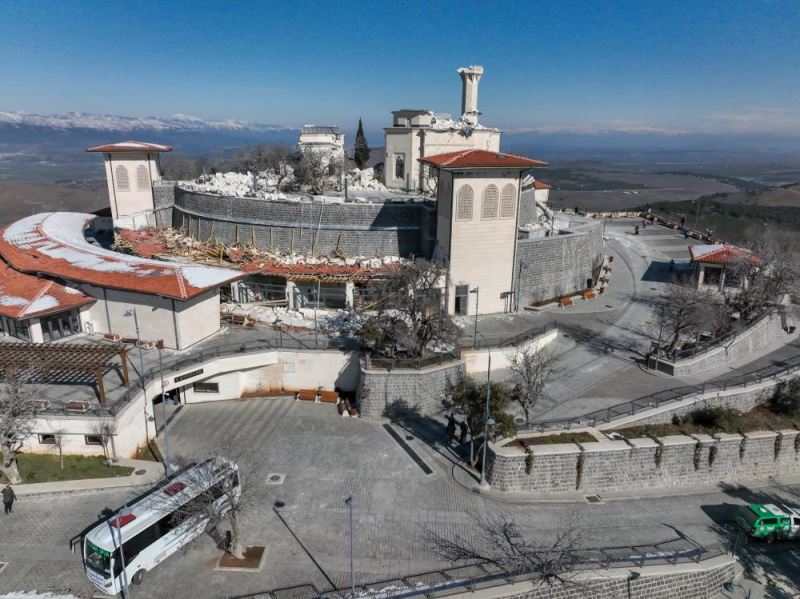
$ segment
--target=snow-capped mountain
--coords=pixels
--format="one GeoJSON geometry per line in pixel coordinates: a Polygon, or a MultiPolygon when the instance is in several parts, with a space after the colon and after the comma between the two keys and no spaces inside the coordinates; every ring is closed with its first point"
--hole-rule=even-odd
{"type": "Polygon", "coordinates": [[[178,150],[189,151],[204,151],[216,147],[228,147],[261,142],[268,143],[278,142],[295,143],[299,129],[234,119],[208,120],[185,114],[176,114],[169,117],[132,117],[106,114],[72,113],[42,115],[19,112],[0,111],[0,149],[11,151],[33,147],[66,150],[82,150],[90,145],[118,141],[122,137],[172,145],[178,150]]]}

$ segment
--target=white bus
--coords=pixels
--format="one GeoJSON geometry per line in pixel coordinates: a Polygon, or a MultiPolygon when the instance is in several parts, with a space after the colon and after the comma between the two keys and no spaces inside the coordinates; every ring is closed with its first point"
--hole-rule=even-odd
{"type": "Polygon", "coordinates": [[[82,538],[82,556],[87,576],[98,589],[109,595],[116,595],[129,585],[141,582],[143,575],[204,531],[208,522],[208,513],[225,514],[231,498],[238,499],[240,487],[237,465],[229,460],[215,458],[187,468],[171,478],[162,486],[147,493],[92,528],[82,538]],[[188,510],[185,505],[194,500],[208,502],[209,510],[188,510]],[[186,517],[194,512],[194,516],[186,517]]]}

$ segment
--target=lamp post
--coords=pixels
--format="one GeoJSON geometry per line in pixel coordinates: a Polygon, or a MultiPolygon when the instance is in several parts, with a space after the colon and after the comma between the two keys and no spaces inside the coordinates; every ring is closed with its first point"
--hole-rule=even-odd
{"type": "MultiPolygon", "coordinates": [[[[117,540],[114,536],[114,522],[116,522],[118,540],[118,546],[120,558],[122,569],[122,580],[124,587],[121,591],[123,599],[131,599],[130,587],[127,575],[122,535],[122,526],[120,523],[120,517],[129,515],[131,512],[127,504],[118,510],[114,517],[108,521],[113,542],[117,544],[117,540]]],[[[112,581],[114,576],[112,568],[112,581]]]]}
{"type": "Polygon", "coordinates": [[[140,337],[140,333],[136,308],[134,306],[132,309],[125,312],[126,316],[133,316],[135,328],[140,369],[139,376],[141,386],[144,398],[145,420],[145,425],[146,439],[149,444],[149,432],[147,412],[147,395],[144,377],[144,366],[142,348],[139,342],[140,337]]]}
{"type": "Polygon", "coordinates": [[[350,496],[345,499],[345,503],[348,507],[349,511],[350,539],[350,563],[351,585],[351,597],[355,597],[354,565],[354,548],[353,525],[353,510],[354,496],[350,496]]]}
{"type": "Polygon", "coordinates": [[[473,349],[477,349],[477,331],[478,325],[479,303],[479,286],[476,286],[475,288],[469,291],[469,293],[476,293],[476,301],[475,320],[474,324],[473,345],[473,349]]]}
{"type": "Polygon", "coordinates": [[[480,486],[485,487],[489,486],[486,480],[486,462],[488,439],[488,433],[489,427],[494,425],[494,421],[490,416],[491,382],[491,350],[490,348],[488,357],[487,380],[487,384],[485,410],[484,435],[482,452],[481,475],[480,486]]]}
{"type": "Polygon", "coordinates": [[[165,388],[163,374],[162,352],[163,346],[163,339],[158,341],[156,345],[158,353],[159,375],[161,387],[161,398],[164,441],[164,451],[165,449],[164,461],[165,475],[168,476],[171,474],[171,462],[169,445],[167,427],[166,398],[165,393],[165,388]]]}

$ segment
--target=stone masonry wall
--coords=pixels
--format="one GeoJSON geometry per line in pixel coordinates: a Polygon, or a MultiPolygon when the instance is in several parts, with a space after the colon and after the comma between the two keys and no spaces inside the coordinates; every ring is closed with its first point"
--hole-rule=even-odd
{"type": "Polygon", "coordinates": [[[660,438],[658,441],[648,438],[625,441],[608,441],[574,444],[532,446],[533,461],[528,474],[526,470],[527,455],[522,448],[490,446],[490,456],[487,462],[489,483],[497,490],[512,492],[556,493],[569,491],[590,494],[612,491],[640,490],[647,488],[668,488],[715,484],[721,480],[736,482],[766,478],[770,476],[796,476],[800,463],[800,442],[797,430],[762,431],[740,434],[695,435],[691,437],[679,435],[660,438]]]}
{"type": "Polygon", "coordinates": [[[601,262],[603,250],[602,221],[597,221],[576,227],[572,233],[543,238],[519,240],[514,273],[519,305],[521,307],[585,289],[588,278],[592,277],[593,268],[601,262]]]}
{"type": "Polygon", "coordinates": [[[173,207],[175,199],[175,181],[170,181],[162,180],[153,183],[154,212],[155,226],[160,228],[164,228],[172,226],[173,218],[173,207]]]}
{"type": "Polygon", "coordinates": [[[641,577],[629,581],[630,568],[618,573],[611,570],[585,576],[576,581],[579,584],[566,584],[538,585],[520,593],[520,584],[498,589],[488,589],[478,593],[489,599],[620,599],[624,598],[647,599],[715,599],[721,595],[723,584],[734,579],[735,573],[734,559],[730,558],[715,558],[703,563],[665,568],[646,568],[639,570],[641,577]]]}
{"type": "MultiPolygon", "coordinates": [[[[758,351],[777,340],[784,338],[788,339],[788,334],[783,328],[782,319],[780,313],[774,312],[738,335],[728,343],[688,359],[671,362],[663,360],[659,360],[659,369],[675,376],[686,377],[709,371],[758,351]]],[[[650,365],[655,366],[653,358],[650,365]]]]}
{"type": "Polygon", "coordinates": [[[424,415],[433,415],[442,410],[442,401],[449,388],[465,376],[466,368],[462,359],[420,369],[369,369],[362,359],[357,397],[362,417],[378,418],[395,409],[412,410],[424,415]]]}
{"type": "Polygon", "coordinates": [[[243,244],[255,242],[256,246],[284,252],[289,251],[326,255],[338,251],[350,256],[412,255],[426,257],[431,256],[435,234],[435,206],[425,201],[394,203],[358,203],[328,204],[320,202],[271,201],[252,198],[236,198],[196,192],[175,188],[175,200],[173,226],[186,229],[191,234],[204,240],[213,237],[230,245],[236,244],[237,238],[243,244]]]}

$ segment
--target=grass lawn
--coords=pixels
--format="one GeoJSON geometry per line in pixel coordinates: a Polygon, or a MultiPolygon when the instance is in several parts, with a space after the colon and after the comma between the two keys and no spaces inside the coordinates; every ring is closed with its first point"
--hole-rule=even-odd
{"type": "Polygon", "coordinates": [[[521,447],[525,445],[542,445],[592,442],[596,441],[595,437],[585,432],[567,432],[536,437],[516,439],[507,445],[521,447]]]}
{"type": "MultiPolygon", "coordinates": [[[[124,476],[129,476],[134,468],[115,466],[107,467],[102,456],[76,456],[72,455],[64,456],[64,469],[61,470],[59,456],[42,454],[19,454],[17,460],[23,483],[35,483],[70,480],[124,476]]],[[[6,483],[6,478],[0,475],[0,482],[6,483]]]]}

